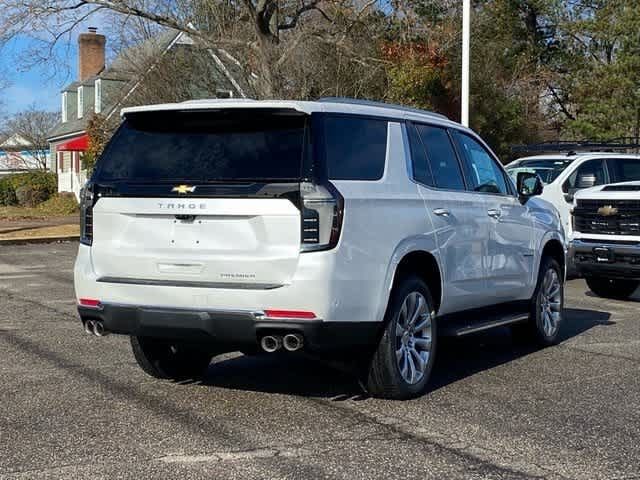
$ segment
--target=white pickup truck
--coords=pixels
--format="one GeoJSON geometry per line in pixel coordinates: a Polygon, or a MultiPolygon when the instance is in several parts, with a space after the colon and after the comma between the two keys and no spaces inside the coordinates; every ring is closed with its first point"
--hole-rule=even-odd
{"type": "MultiPolygon", "coordinates": [[[[506,166],[507,171],[515,181],[519,172],[536,173],[541,179],[544,185],[543,193],[539,196],[550,203],[557,209],[566,235],[569,240],[574,236],[571,213],[574,202],[574,195],[583,189],[615,183],[634,181],[640,180],[640,155],[594,151],[562,154],[548,154],[522,158],[515,161],[506,166]]],[[[567,274],[572,277],[578,274],[571,258],[567,258],[567,274]]]]}
{"type": "Polygon", "coordinates": [[[570,254],[573,258],[576,269],[585,279],[591,291],[600,296],[608,298],[626,299],[632,295],[640,284],[640,181],[636,181],[598,186],[576,192],[573,213],[573,236],[570,246],[570,254]]]}

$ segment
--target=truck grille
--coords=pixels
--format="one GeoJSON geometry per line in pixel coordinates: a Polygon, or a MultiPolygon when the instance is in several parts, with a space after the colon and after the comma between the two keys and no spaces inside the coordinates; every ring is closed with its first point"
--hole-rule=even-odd
{"type": "Polygon", "coordinates": [[[586,233],[610,235],[640,235],[640,200],[579,200],[573,213],[574,223],[574,230],[581,233],[586,233]]]}

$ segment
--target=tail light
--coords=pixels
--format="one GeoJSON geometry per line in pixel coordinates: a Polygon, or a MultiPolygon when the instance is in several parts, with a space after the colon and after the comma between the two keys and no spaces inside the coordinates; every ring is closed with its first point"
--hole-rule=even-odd
{"type": "Polygon", "coordinates": [[[80,196],[80,242],[91,247],[93,239],[93,210],[96,200],[93,190],[93,185],[88,183],[81,191],[80,196]]]}
{"type": "Polygon", "coordinates": [[[344,199],[332,184],[328,182],[323,185],[308,183],[301,183],[302,210],[301,235],[301,251],[315,251],[332,249],[337,245],[341,232],[344,209],[344,199]]]}
{"type": "Polygon", "coordinates": [[[93,308],[100,308],[101,304],[100,300],[87,298],[80,298],[78,302],[80,306],[88,307],[93,308]]]}
{"type": "Polygon", "coordinates": [[[267,318],[285,318],[308,319],[313,319],[317,318],[315,313],[307,311],[278,310],[265,310],[264,312],[267,318]]]}

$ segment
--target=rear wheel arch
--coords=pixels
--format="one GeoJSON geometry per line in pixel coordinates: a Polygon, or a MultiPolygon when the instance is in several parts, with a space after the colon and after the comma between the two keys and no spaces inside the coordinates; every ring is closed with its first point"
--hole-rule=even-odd
{"type": "Polygon", "coordinates": [[[442,281],[441,270],[435,256],[427,251],[421,250],[416,250],[406,253],[396,266],[391,287],[391,291],[405,278],[411,275],[415,275],[424,281],[428,287],[433,299],[435,312],[438,311],[442,302],[442,281]]]}

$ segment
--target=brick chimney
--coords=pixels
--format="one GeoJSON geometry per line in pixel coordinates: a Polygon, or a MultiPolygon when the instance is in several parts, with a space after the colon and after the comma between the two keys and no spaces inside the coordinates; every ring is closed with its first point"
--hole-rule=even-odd
{"type": "Polygon", "coordinates": [[[104,69],[105,65],[105,52],[106,36],[97,33],[96,27],[89,27],[88,32],[80,34],[78,38],[78,75],[81,82],[92,76],[96,75],[104,69]]]}

